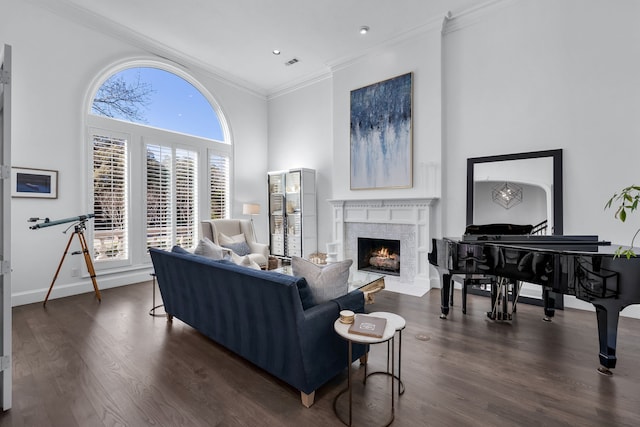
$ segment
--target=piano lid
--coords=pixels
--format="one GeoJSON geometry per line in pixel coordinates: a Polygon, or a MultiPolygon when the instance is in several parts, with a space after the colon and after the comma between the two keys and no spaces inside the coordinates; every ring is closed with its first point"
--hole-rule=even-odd
{"type": "Polygon", "coordinates": [[[529,248],[533,251],[546,251],[562,253],[572,253],[577,254],[581,253],[590,254],[615,255],[619,245],[611,246],[611,242],[600,240],[597,235],[497,235],[484,234],[480,235],[464,235],[459,242],[466,243],[488,244],[503,247],[511,247],[519,249],[524,249],[529,248]]]}
{"type": "Polygon", "coordinates": [[[519,244],[520,242],[530,244],[581,244],[588,243],[602,245],[609,245],[611,242],[600,241],[598,235],[540,235],[524,234],[520,235],[504,234],[464,234],[462,240],[465,241],[500,242],[519,244]]]}

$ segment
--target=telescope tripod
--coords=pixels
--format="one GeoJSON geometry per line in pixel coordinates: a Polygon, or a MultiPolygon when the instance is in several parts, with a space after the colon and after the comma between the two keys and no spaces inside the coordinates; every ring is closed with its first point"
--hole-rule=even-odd
{"type": "Polygon", "coordinates": [[[45,306],[52,290],[70,246],[74,236],[78,236],[79,242],[80,240],[81,251],[72,252],[72,255],[83,254],[88,271],[93,284],[94,290],[98,301],[101,302],[101,295],[97,284],[95,271],[84,234],[84,230],[86,229],[86,220],[83,220],[74,226],[74,231],[70,237],[51,284],[42,306],[45,306]]]}

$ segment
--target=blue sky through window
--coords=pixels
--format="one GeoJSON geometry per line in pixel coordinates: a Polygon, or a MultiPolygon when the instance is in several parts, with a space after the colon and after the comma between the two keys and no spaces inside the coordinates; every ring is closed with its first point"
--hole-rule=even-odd
{"type": "Polygon", "coordinates": [[[224,141],[222,129],[217,115],[208,101],[199,90],[182,78],[172,73],[160,69],[148,67],[138,67],[124,70],[113,75],[110,79],[122,78],[128,85],[138,81],[149,84],[152,90],[147,107],[141,107],[141,115],[145,118],[140,123],[155,127],[220,141],[224,141]]]}

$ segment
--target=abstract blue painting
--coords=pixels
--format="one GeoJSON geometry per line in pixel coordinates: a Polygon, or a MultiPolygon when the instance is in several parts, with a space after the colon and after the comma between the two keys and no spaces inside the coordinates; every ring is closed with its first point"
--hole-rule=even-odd
{"type": "Polygon", "coordinates": [[[412,72],[351,91],[351,105],[350,144],[351,168],[350,175],[351,189],[411,188],[412,184],[412,72]]]}

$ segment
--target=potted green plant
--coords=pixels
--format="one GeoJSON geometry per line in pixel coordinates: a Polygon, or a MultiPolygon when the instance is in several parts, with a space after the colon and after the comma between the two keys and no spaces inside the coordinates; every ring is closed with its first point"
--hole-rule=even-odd
{"type": "MultiPolygon", "coordinates": [[[[609,209],[615,204],[617,206],[614,217],[625,223],[628,214],[638,209],[640,198],[640,186],[635,185],[631,185],[614,194],[605,205],[605,209],[609,209]]],[[[628,249],[624,249],[620,246],[616,251],[616,256],[624,256],[628,259],[637,255],[633,252],[634,241],[640,232],[640,228],[635,231],[628,249]]]]}

